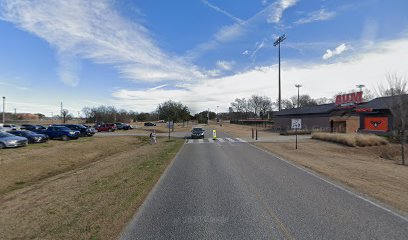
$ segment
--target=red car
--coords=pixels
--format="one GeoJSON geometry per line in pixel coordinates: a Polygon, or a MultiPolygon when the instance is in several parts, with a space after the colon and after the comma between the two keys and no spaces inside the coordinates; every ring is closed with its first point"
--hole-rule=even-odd
{"type": "Polygon", "coordinates": [[[95,129],[99,132],[105,131],[109,132],[112,132],[116,130],[117,128],[115,124],[102,124],[95,127],[95,129]]]}

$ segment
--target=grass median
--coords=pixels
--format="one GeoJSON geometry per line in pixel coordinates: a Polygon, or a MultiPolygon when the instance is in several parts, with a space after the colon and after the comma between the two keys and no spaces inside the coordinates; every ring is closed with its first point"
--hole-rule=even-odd
{"type": "Polygon", "coordinates": [[[2,173],[6,173],[8,168],[12,168],[15,175],[22,175],[21,179],[16,177],[8,182],[9,186],[3,184],[0,199],[0,239],[113,239],[117,237],[138,208],[182,145],[183,139],[158,139],[158,144],[150,145],[146,137],[122,136],[109,138],[90,138],[75,142],[51,142],[52,147],[37,145],[23,149],[15,149],[26,153],[28,159],[19,159],[21,167],[17,168],[12,159],[4,159],[0,167],[2,173]],[[30,156],[34,156],[31,167],[23,165],[30,165],[30,156]],[[23,181],[20,187],[15,187],[17,181],[23,181]],[[51,157],[50,153],[55,151],[60,154],[51,157]],[[47,163],[42,163],[39,159],[43,159],[47,163]],[[71,158],[65,157],[71,154],[71,158]],[[72,158],[76,160],[66,160],[72,158]]]}

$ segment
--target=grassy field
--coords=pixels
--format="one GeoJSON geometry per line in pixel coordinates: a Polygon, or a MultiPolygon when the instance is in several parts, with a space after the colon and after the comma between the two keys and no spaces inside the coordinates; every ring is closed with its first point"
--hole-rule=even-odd
{"type": "Polygon", "coordinates": [[[0,165],[1,184],[0,203],[0,239],[116,239],[159,178],[166,167],[176,154],[183,143],[183,139],[174,139],[169,141],[159,138],[157,145],[150,145],[147,138],[141,137],[121,136],[109,138],[85,138],[71,142],[52,141],[46,144],[29,146],[25,148],[4,150],[0,151],[0,157],[2,161],[0,165]]]}
{"type": "MultiPolygon", "coordinates": [[[[398,164],[400,160],[400,146],[397,144],[390,144],[378,146],[356,147],[351,147],[340,144],[311,139],[303,139],[299,141],[298,149],[296,151],[294,142],[272,142],[254,143],[258,146],[299,165],[303,166],[356,189],[356,190],[381,201],[405,212],[408,213],[408,166],[402,166],[398,164]]],[[[240,137],[245,137],[252,127],[226,124],[219,128],[219,129],[235,136],[240,137]]],[[[275,133],[268,133],[266,129],[263,134],[277,134],[275,133]]],[[[405,154],[408,156],[408,149],[405,154]]]]}

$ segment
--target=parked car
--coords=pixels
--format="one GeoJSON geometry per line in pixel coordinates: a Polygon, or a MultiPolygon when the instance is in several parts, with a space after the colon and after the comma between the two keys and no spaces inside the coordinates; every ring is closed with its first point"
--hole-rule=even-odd
{"type": "Polygon", "coordinates": [[[28,124],[24,124],[22,125],[21,126],[21,130],[25,130],[34,131],[34,132],[46,130],[47,128],[41,125],[34,125],[28,124]]]}
{"type": "Polygon", "coordinates": [[[94,128],[99,132],[105,131],[109,132],[112,132],[116,130],[117,128],[115,124],[100,124],[102,125],[98,125],[94,128]]]}
{"type": "Polygon", "coordinates": [[[2,127],[3,131],[17,130],[18,128],[16,125],[12,124],[0,124],[0,127],[2,127]]]}
{"type": "Polygon", "coordinates": [[[40,134],[27,130],[13,130],[15,131],[11,131],[7,132],[10,133],[16,136],[28,138],[28,143],[43,143],[48,141],[48,136],[44,134],[40,134]]]}
{"type": "Polygon", "coordinates": [[[152,122],[148,122],[144,123],[144,126],[156,126],[156,124],[152,122]]]}
{"type": "Polygon", "coordinates": [[[96,132],[94,128],[90,128],[83,126],[85,125],[75,124],[56,124],[52,126],[63,126],[68,128],[72,130],[75,130],[80,132],[80,137],[93,136],[96,132]]]}
{"type": "Polygon", "coordinates": [[[26,146],[28,142],[27,138],[23,137],[16,136],[12,134],[5,132],[0,132],[0,149],[5,148],[17,147],[26,146]]]}
{"type": "Polygon", "coordinates": [[[80,134],[80,132],[75,130],[72,130],[66,127],[62,126],[49,126],[47,129],[43,130],[44,129],[38,130],[33,130],[34,132],[47,135],[50,139],[60,139],[66,141],[72,139],[78,139],[80,134]]]}
{"type": "Polygon", "coordinates": [[[129,124],[123,123],[121,123],[119,122],[114,124],[117,126],[117,130],[127,130],[131,129],[131,126],[129,124]]]}
{"type": "Polygon", "coordinates": [[[204,136],[205,130],[202,128],[193,128],[191,132],[191,138],[204,138],[204,136]]]}

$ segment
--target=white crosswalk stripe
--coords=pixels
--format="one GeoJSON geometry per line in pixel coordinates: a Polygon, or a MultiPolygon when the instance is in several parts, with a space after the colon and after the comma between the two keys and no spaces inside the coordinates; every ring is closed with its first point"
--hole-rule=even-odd
{"type": "Polygon", "coordinates": [[[195,144],[212,143],[246,143],[246,141],[240,138],[219,138],[215,139],[209,138],[207,139],[187,139],[186,142],[188,144],[195,144]]]}

